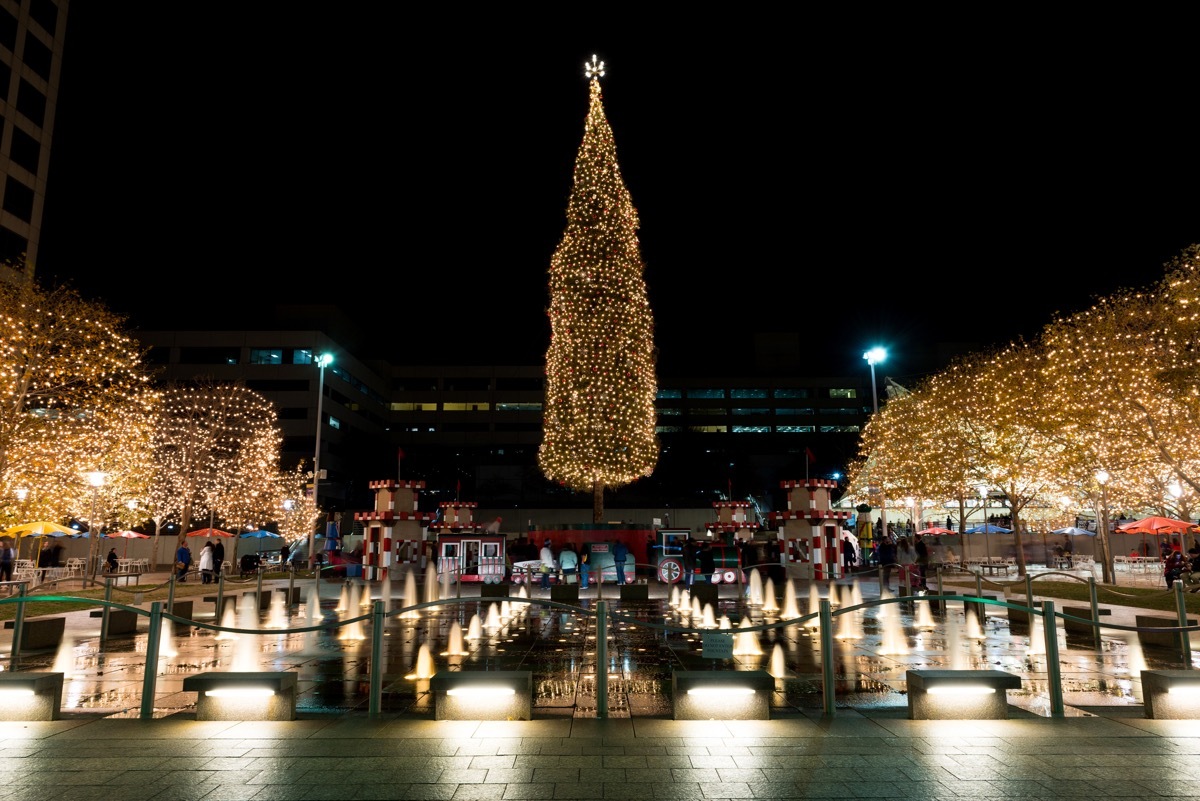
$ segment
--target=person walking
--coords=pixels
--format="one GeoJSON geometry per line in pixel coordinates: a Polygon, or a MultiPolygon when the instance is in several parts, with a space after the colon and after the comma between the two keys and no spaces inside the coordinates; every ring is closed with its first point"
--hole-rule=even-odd
{"type": "Polygon", "coordinates": [[[616,572],[616,579],[618,586],[626,584],[625,567],[628,557],[628,548],[624,542],[618,540],[613,547],[613,555],[616,572]]]}
{"type": "Polygon", "coordinates": [[[848,535],[843,535],[841,549],[843,568],[843,575],[850,575],[853,571],[855,560],[855,551],[853,543],[848,535]]]}
{"type": "Polygon", "coordinates": [[[916,563],[917,571],[920,578],[920,589],[924,590],[928,590],[927,581],[927,571],[929,560],[929,554],[928,547],[923,537],[917,535],[915,545],[916,563]]]}
{"type": "Polygon", "coordinates": [[[555,568],[555,560],[550,540],[546,540],[540,551],[541,589],[550,590],[550,574],[555,568]]]}
{"type": "Polygon", "coordinates": [[[210,539],[202,548],[200,554],[198,567],[201,575],[202,584],[212,584],[213,578],[214,544],[210,539]]]}

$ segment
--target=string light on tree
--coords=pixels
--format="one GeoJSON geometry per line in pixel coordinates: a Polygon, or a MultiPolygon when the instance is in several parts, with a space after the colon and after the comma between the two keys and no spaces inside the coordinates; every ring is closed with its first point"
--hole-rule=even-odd
{"type": "Polygon", "coordinates": [[[657,386],[654,359],[653,323],[637,236],[639,218],[619,170],[613,133],[604,113],[599,80],[605,65],[594,56],[584,69],[590,83],[590,105],[575,165],[573,189],[567,207],[567,228],[551,260],[549,285],[551,338],[546,361],[547,380],[543,443],[539,451],[539,464],[546,477],[576,490],[592,492],[594,521],[603,521],[603,488],[620,486],[651,474],[660,452],[655,434],[657,386]]]}

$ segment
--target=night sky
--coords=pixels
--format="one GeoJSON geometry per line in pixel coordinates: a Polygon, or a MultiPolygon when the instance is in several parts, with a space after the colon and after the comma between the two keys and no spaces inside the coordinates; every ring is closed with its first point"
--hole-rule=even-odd
{"type": "Polygon", "coordinates": [[[754,332],[801,332],[807,373],[834,376],[865,370],[862,351],[882,343],[892,354],[882,373],[907,383],[939,365],[939,343],[999,343],[1034,334],[1055,313],[1085,309],[1095,295],[1153,283],[1167,261],[1200,237],[1192,68],[1128,56],[1109,44],[1042,20],[1035,30],[1003,20],[960,40],[948,40],[910,18],[911,36],[893,36],[892,19],[874,18],[863,26],[734,17],[663,26],[558,24],[524,12],[419,20],[387,5],[79,3],[72,4],[38,275],[43,283],[67,282],[129,316],[135,328],[206,328],[259,319],[276,303],[335,303],[422,361],[517,364],[542,361],[548,341],[546,271],[560,237],[589,95],[582,65],[596,53],[610,68],[602,88],[623,174],[641,218],[640,238],[662,366],[677,369],[716,363],[721,373],[751,372],[754,332]]]}

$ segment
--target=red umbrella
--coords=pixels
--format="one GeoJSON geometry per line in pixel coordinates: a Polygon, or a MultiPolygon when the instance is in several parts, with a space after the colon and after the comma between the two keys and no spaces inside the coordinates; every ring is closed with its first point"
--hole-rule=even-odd
{"type": "Polygon", "coordinates": [[[1116,531],[1124,533],[1162,535],[1180,534],[1200,529],[1196,524],[1186,521],[1159,516],[1152,516],[1117,526],[1116,531]]]}
{"type": "Polygon", "coordinates": [[[123,556],[127,556],[128,546],[128,540],[136,538],[149,538],[149,535],[129,530],[115,532],[110,532],[102,535],[107,538],[122,538],[126,540],[123,552],[123,556]]]}
{"type": "Polygon", "coordinates": [[[942,535],[957,535],[958,532],[948,529],[935,526],[917,532],[917,535],[931,535],[935,536],[942,535]]]}
{"type": "Polygon", "coordinates": [[[234,537],[233,533],[213,528],[206,528],[187,532],[186,537],[234,537]]]}

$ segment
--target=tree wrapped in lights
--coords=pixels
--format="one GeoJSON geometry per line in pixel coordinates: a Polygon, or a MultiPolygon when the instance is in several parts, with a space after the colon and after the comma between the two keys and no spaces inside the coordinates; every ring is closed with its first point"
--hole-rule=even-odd
{"type": "MultiPolygon", "coordinates": [[[[59,520],[89,517],[93,492],[82,473],[91,470],[105,471],[109,477],[97,500],[97,520],[104,520],[118,504],[144,491],[148,468],[149,434],[157,398],[142,362],[141,348],[125,330],[125,319],[65,286],[45,290],[32,281],[17,285],[0,283],[0,504],[7,524],[21,516],[59,520]],[[17,489],[23,490],[24,500],[17,501],[17,489]]],[[[95,531],[97,521],[88,520],[95,531]]]]}
{"type": "Polygon", "coordinates": [[[599,81],[604,65],[593,60],[587,67],[590,80],[590,106],[575,166],[574,184],[567,211],[567,228],[551,260],[549,285],[551,334],[548,348],[543,441],[539,451],[539,464],[546,477],[577,491],[592,491],[594,522],[602,522],[605,487],[618,487],[652,474],[660,451],[655,433],[656,383],[652,316],[645,284],[637,233],[639,218],[619,170],[613,134],[604,112],[599,81]]]}
{"type": "Polygon", "coordinates": [[[182,544],[196,514],[220,515],[231,526],[273,519],[278,503],[279,452],[282,439],[274,406],[260,395],[239,384],[219,384],[206,381],[193,385],[177,385],[166,388],[155,429],[154,448],[157,469],[151,498],[156,507],[178,515],[182,526],[178,538],[182,544]]]}

